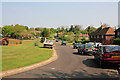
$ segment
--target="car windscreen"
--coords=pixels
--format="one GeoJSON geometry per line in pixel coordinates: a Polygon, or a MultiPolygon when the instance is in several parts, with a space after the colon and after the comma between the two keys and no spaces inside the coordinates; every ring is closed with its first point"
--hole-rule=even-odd
{"type": "Polygon", "coordinates": [[[75,43],[75,45],[80,45],[80,43],[75,43]]]}
{"type": "Polygon", "coordinates": [[[90,44],[86,44],[85,47],[86,48],[94,48],[94,45],[90,44]]]}
{"type": "Polygon", "coordinates": [[[106,46],[105,48],[105,52],[120,52],[120,46],[106,46]]]}

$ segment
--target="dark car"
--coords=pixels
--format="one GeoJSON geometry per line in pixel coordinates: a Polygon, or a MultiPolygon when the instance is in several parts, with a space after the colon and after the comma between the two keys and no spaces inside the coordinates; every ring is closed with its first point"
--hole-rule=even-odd
{"type": "Polygon", "coordinates": [[[93,55],[93,54],[96,50],[96,47],[95,49],[93,44],[84,44],[80,45],[80,47],[78,49],[78,53],[82,54],[86,54],[93,55]]]}
{"type": "Polygon", "coordinates": [[[55,41],[58,42],[58,40],[55,41]]]}
{"type": "Polygon", "coordinates": [[[62,41],[61,45],[66,45],[68,43],[66,41],[62,41]]]}
{"type": "Polygon", "coordinates": [[[108,64],[120,64],[120,46],[118,45],[102,45],[104,46],[100,46],[98,52],[97,51],[94,55],[94,58],[98,60],[101,67],[102,67],[108,64]]]}
{"type": "Polygon", "coordinates": [[[78,47],[82,44],[78,43],[74,43],[73,49],[74,48],[75,49],[80,48],[78,47]]]}

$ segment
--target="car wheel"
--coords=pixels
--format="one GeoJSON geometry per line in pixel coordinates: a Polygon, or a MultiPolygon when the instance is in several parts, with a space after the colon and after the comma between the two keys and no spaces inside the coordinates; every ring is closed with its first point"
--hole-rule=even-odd
{"type": "Polygon", "coordinates": [[[105,67],[105,65],[101,59],[99,62],[99,64],[101,68],[105,67]]]}

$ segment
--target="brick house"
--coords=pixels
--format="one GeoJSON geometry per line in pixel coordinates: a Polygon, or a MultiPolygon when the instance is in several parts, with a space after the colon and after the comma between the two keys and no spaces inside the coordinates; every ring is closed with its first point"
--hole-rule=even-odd
{"type": "Polygon", "coordinates": [[[120,38],[120,29],[119,27],[116,31],[115,29],[115,38],[120,38]]]}
{"type": "Polygon", "coordinates": [[[90,40],[93,42],[102,42],[102,40],[113,40],[115,36],[115,32],[114,31],[116,30],[110,27],[104,27],[107,25],[101,25],[101,27],[97,29],[97,30],[90,34],[90,40]]]}
{"type": "Polygon", "coordinates": [[[65,33],[64,32],[64,31],[60,32],[59,31],[58,36],[60,36],[65,33]]]}
{"type": "Polygon", "coordinates": [[[79,40],[83,38],[84,37],[87,39],[89,39],[89,35],[87,34],[80,34],[79,36],[79,40]]]}

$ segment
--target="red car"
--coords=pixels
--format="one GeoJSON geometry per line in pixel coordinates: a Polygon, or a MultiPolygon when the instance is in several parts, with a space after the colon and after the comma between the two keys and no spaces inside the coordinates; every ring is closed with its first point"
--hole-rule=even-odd
{"type": "Polygon", "coordinates": [[[99,47],[98,52],[97,52],[94,54],[94,58],[98,60],[100,64],[101,68],[103,65],[109,64],[113,64],[111,63],[116,64],[120,64],[120,46],[118,45],[104,45],[99,47]]]}

